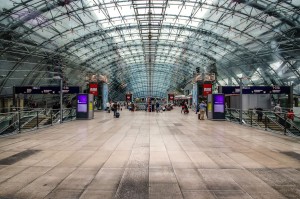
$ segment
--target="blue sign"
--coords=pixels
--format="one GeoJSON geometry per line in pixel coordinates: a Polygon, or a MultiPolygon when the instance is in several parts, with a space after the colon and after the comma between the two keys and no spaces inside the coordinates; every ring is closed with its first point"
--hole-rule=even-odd
{"type": "Polygon", "coordinates": [[[192,95],[193,101],[193,105],[197,106],[194,108],[197,108],[198,104],[198,87],[196,82],[194,85],[193,83],[193,91],[192,95]]]}
{"type": "MultiPolygon", "coordinates": [[[[245,94],[290,94],[290,86],[243,86],[242,93],[245,94]]],[[[240,92],[240,87],[238,86],[223,86],[219,87],[219,93],[230,94],[239,94],[240,92]]]]}
{"type": "MultiPolygon", "coordinates": [[[[60,92],[60,86],[43,86],[39,87],[27,86],[15,86],[14,89],[15,94],[52,94],[59,94],[60,92]]],[[[64,86],[63,89],[63,93],[66,94],[76,94],[80,92],[80,90],[79,86],[64,86]]]]}
{"type": "Polygon", "coordinates": [[[107,105],[106,105],[108,101],[108,85],[105,83],[103,83],[102,90],[103,88],[102,93],[102,109],[106,109],[107,107],[107,105]]]}

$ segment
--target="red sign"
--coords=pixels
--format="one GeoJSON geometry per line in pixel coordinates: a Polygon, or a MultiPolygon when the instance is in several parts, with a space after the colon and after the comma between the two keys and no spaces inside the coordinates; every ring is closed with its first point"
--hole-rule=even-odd
{"type": "Polygon", "coordinates": [[[91,84],[93,83],[89,84],[90,94],[93,94],[94,96],[98,96],[98,84],[93,84],[95,83],[91,84]]]}
{"type": "Polygon", "coordinates": [[[173,101],[174,99],[174,94],[168,94],[169,101],[173,101]]]}
{"type": "Polygon", "coordinates": [[[132,94],[126,94],[126,101],[132,101],[132,94]]]}
{"type": "Polygon", "coordinates": [[[212,94],[212,84],[203,84],[203,96],[208,96],[208,94],[212,94]]]}

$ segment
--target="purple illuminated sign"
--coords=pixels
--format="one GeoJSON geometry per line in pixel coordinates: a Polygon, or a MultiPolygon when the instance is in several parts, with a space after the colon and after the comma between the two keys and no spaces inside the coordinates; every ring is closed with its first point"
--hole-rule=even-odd
{"type": "Polygon", "coordinates": [[[219,94],[215,94],[214,97],[214,112],[218,112],[223,113],[224,111],[224,105],[225,99],[223,94],[217,95],[219,94]]]}
{"type": "Polygon", "coordinates": [[[87,104],[88,100],[88,96],[85,94],[79,94],[78,97],[78,104],[87,104]]]}
{"type": "Polygon", "coordinates": [[[214,104],[224,104],[224,95],[223,94],[219,95],[215,94],[217,95],[214,95],[214,104]]]}

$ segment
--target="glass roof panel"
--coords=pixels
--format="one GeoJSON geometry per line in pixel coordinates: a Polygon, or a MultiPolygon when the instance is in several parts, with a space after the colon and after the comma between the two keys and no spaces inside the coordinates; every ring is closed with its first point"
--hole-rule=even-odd
{"type": "MultiPolygon", "coordinates": [[[[236,73],[245,73],[243,69],[252,65],[252,80],[256,82],[267,82],[279,84],[286,84],[287,77],[291,77],[294,84],[299,84],[299,63],[292,60],[299,60],[299,42],[295,41],[297,36],[295,32],[300,23],[297,8],[300,3],[293,1],[259,0],[246,3],[225,0],[187,1],[176,0],[172,1],[160,0],[150,2],[145,0],[134,1],[112,0],[74,0],[61,2],[45,0],[33,0],[25,3],[17,1],[4,1],[0,6],[3,11],[0,15],[1,32],[0,37],[0,46],[5,56],[12,56],[14,60],[25,55],[38,61],[48,63],[55,60],[66,63],[66,67],[81,68],[82,71],[96,70],[109,76],[116,85],[121,78],[133,92],[137,89],[144,95],[148,95],[167,92],[170,87],[180,87],[192,80],[196,67],[200,66],[201,70],[211,70],[210,65],[215,64],[217,71],[224,71],[217,74],[221,81],[227,84],[235,81],[228,81],[231,76],[236,77],[236,73]],[[133,86],[135,78],[146,88],[133,86]],[[258,72],[258,68],[263,68],[264,72],[258,72]],[[280,66],[274,64],[280,61],[280,66]],[[10,55],[11,52],[20,53],[10,55]],[[275,67],[280,67],[283,62],[282,69],[275,67]]],[[[1,94],[8,87],[10,81],[3,81],[5,85],[0,88],[1,94]]],[[[14,67],[16,71],[27,66],[21,65],[26,58],[14,67]]],[[[29,70],[39,70],[39,67],[28,67],[29,70]]],[[[66,70],[66,75],[72,76],[71,70],[66,70]]],[[[13,77],[13,73],[3,78],[8,79],[13,77]]],[[[39,84],[43,81],[30,81],[39,84]]]]}

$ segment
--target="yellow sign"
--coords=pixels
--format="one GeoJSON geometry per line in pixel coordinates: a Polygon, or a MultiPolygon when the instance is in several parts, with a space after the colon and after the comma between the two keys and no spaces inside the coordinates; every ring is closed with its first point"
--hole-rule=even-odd
{"type": "Polygon", "coordinates": [[[208,104],[208,111],[211,112],[212,112],[212,103],[210,101],[208,104]]]}
{"type": "Polygon", "coordinates": [[[93,110],[93,102],[89,102],[89,111],[93,110]]]}

